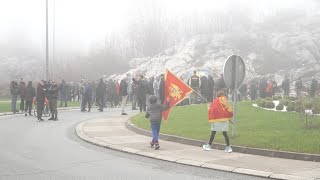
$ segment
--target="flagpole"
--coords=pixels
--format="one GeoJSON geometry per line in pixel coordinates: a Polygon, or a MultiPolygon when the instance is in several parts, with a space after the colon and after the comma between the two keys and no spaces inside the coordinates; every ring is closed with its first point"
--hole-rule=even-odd
{"type": "Polygon", "coordinates": [[[208,103],[211,103],[209,102],[196,91],[192,89],[194,93],[195,93],[203,100],[208,103]]]}

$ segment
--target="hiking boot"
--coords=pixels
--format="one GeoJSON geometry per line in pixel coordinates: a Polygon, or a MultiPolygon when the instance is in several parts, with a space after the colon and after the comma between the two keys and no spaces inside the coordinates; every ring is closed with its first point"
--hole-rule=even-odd
{"type": "Polygon", "coordinates": [[[211,145],[207,144],[205,144],[202,146],[204,150],[208,151],[212,150],[211,145]]]}
{"type": "Polygon", "coordinates": [[[232,152],[232,148],[229,146],[227,146],[224,151],[227,153],[231,153],[232,152]]]}

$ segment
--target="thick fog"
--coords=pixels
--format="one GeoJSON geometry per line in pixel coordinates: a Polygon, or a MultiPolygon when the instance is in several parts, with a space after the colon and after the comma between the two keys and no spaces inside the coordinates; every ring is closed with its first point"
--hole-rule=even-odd
{"type": "MultiPolygon", "coordinates": [[[[320,2],[311,0],[228,0],[139,0],[135,1],[129,0],[106,1],[96,0],[49,0],[49,36],[50,54],[49,65],[50,79],[65,79],[69,81],[77,81],[82,78],[96,79],[104,75],[120,74],[126,72],[131,68],[136,68],[137,62],[146,59],[152,61],[163,53],[170,56],[165,50],[178,46],[181,48],[170,54],[178,54],[182,48],[188,47],[200,35],[215,39],[218,34],[222,36],[213,42],[221,42],[224,46],[212,46],[214,51],[224,50],[238,51],[248,56],[253,53],[257,55],[255,69],[264,69],[266,73],[273,72],[275,63],[282,67],[294,64],[298,65],[318,62],[320,55],[318,48],[320,16],[320,2]],[[301,45],[299,38],[304,40],[301,45]]],[[[45,79],[45,0],[0,0],[0,75],[3,79],[0,83],[2,87],[7,86],[9,81],[23,77],[27,80],[45,79]]],[[[199,54],[192,56],[193,60],[207,53],[200,42],[197,47],[199,54]]],[[[207,60],[202,56],[203,61],[207,60]]]]}

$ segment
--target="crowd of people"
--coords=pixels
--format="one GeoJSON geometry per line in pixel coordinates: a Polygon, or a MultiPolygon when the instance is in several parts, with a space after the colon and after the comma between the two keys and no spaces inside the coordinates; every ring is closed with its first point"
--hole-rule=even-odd
{"type": "MultiPolygon", "coordinates": [[[[58,101],[60,101],[60,107],[67,107],[69,101],[80,101],[80,112],[91,111],[92,105],[96,105],[101,113],[105,107],[122,107],[121,115],[127,115],[124,108],[129,100],[132,104],[132,110],[140,110],[140,112],[145,112],[150,104],[148,99],[152,94],[157,98],[157,102],[163,105],[165,101],[165,79],[164,74],[155,77],[147,78],[142,75],[129,79],[126,77],[118,81],[111,79],[106,80],[102,78],[97,81],[93,81],[82,79],[79,83],[67,82],[63,80],[60,82],[50,81],[48,82],[41,80],[35,89],[31,80],[26,84],[22,78],[19,83],[15,80],[10,83],[10,90],[12,97],[12,112],[17,113],[16,103],[20,96],[20,111],[31,116],[32,105],[36,104],[37,116],[39,121],[43,120],[41,116],[44,108],[44,104],[48,104],[52,116],[49,120],[58,120],[58,115],[57,111],[58,101]]],[[[250,81],[249,86],[244,82],[238,90],[237,100],[254,100],[259,97],[263,98],[267,97],[271,97],[278,93],[283,93],[284,96],[289,96],[293,85],[296,96],[308,95],[312,97],[317,96],[318,82],[315,78],[313,78],[308,89],[304,84],[301,77],[291,82],[287,74],[280,86],[273,80],[266,78],[261,78],[259,82],[255,79],[250,81]]],[[[216,92],[223,91],[227,98],[232,94],[225,84],[222,73],[219,78],[214,80],[213,75],[203,76],[199,76],[195,70],[191,76],[185,80],[180,76],[181,80],[188,84],[194,90],[189,98],[180,103],[179,105],[195,104],[200,103],[211,103],[216,96],[216,92]]]]}

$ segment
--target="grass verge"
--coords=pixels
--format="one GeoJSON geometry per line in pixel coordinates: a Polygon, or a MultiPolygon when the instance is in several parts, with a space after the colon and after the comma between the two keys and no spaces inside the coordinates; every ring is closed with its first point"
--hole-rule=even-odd
{"type": "MultiPolygon", "coordinates": [[[[231,137],[231,129],[232,125],[229,126],[229,134],[231,144],[236,145],[258,148],[295,152],[320,154],[320,116],[317,120],[317,125],[313,128],[305,128],[297,113],[293,112],[289,113],[269,111],[254,107],[253,107],[251,102],[239,102],[237,106],[237,121],[235,133],[235,136],[231,137]]],[[[200,140],[207,141],[210,135],[210,125],[207,120],[207,105],[192,105],[188,106],[176,107],[171,111],[169,119],[167,123],[163,123],[161,129],[161,133],[170,134],[200,140]]],[[[132,122],[141,128],[149,130],[149,121],[144,118],[144,114],[140,113],[132,118],[132,122]]],[[[215,140],[215,142],[225,143],[222,133],[217,133],[215,140]]]]}

